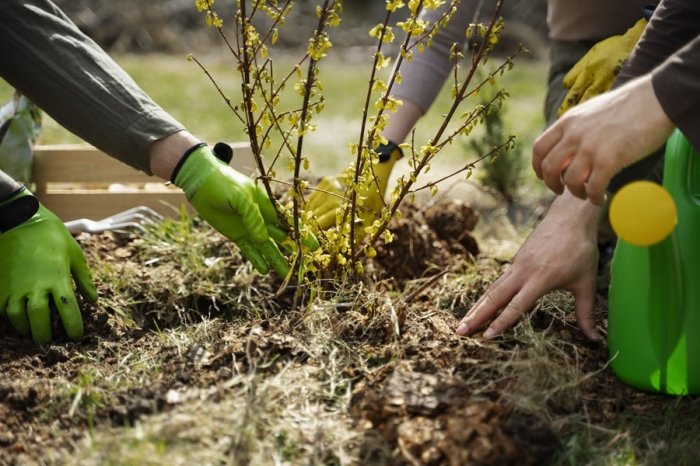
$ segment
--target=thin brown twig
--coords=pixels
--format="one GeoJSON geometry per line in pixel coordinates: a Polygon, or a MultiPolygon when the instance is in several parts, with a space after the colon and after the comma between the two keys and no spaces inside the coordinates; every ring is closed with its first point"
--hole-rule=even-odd
{"type": "Polygon", "coordinates": [[[209,79],[210,81],[215,87],[218,92],[225,101],[228,106],[240,121],[245,124],[245,121],[238,111],[237,107],[232,105],[230,98],[225,95],[223,91],[208,70],[195,56],[190,54],[189,57],[199,66],[209,79]]]}
{"type": "Polygon", "coordinates": [[[414,193],[429,188],[445,181],[461,173],[475,168],[478,163],[492,155],[498,152],[502,149],[512,144],[515,140],[515,136],[511,135],[506,141],[496,146],[492,147],[492,149],[486,153],[480,156],[475,160],[456,171],[439,179],[430,182],[423,186],[410,190],[409,193],[414,193]]]}
{"type": "Polygon", "coordinates": [[[388,23],[391,16],[391,11],[387,10],[375,53],[363,110],[356,160],[353,184],[349,187],[350,197],[349,213],[347,208],[347,204],[342,216],[342,222],[346,222],[348,212],[350,216],[350,254],[351,262],[354,271],[356,269],[354,255],[355,245],[355,217],[357,210],[357,192],[350,187],[357,185],[363,168],[363,157],[362,157],[364,142],[365,129],[367,122],[372,91],[376,78],[377,67],[382,48],[384,36],[387,30],[388,23]]]}
{"type": "Polygon", "coordinates": [[[411,301],[422,292],[431,286],[441,278],[451,271],[448,269],[446,269],[441,272],[431,277],[424,283],[416,289],[405,295],[398,298],[398,301],[406,303],[411,301]]]}
{"type": "MultiPolygon", "coordinates": [[[[306,120],[309,108],[309,101],[315,80],[316,68],[316,60],[310,56],[307,71],[307,76],[304,88],[304,93],[301,114],[298,122],[299,127],[296,152],[294,152],[294,172],[293,179],[294,183],[293,210],[294,223],[293,224],[295,240],[299,250],[301,250],[300,225],[300,199],[302,194],[300,174],[302,162],[302,153],[306,120]]],[[[319,16],[319,20],[312,40],[317,41],[322,37],[327,16],[329,11],[328,9],[330,0],[325,0],[319,16]]]]}
{"type": "MultiPolygon", "coordinates": [[[[439,142],[442,136],[458,107],[464,99],[467,88],[473,77],[479,64],[487,51],[487,45],[497,22],[503,0],[497,0],[495,10],[488,28],[486,32],[482,43],[478,50],[474,55],[472,61],[472,65],[463,84],[457,93],[453,102],[440,127],[429,144],[430,147],[435,147],[439,142]]],[[[365,245],[374,244],[388,227],[389,220],[395,216],[401,202],[410,191],[413,181],[409,180],[401,186],[397,197],[389,210],[388,215],[384,216],[377,230],[365,245]]],[[[417,176],[423,170],[430,160],[432,155],[429,151],[419,162],[418,165],[412,168],[412,173],[417,176]]],[[[355,253],[357,257],[365,251],[367,246],[355,253]]]]}

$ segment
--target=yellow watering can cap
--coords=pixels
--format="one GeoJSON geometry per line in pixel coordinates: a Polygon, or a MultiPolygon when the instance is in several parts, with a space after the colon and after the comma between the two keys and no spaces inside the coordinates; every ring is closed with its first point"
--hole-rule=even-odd
{"type": "Polygon", "coordinates": [[[637,181],[626,185],[613,197],[609,210],[610,223],[618,237],[631,244],[638,246],[649,246],[660,242],[670,235],[677,223],[677,212],[675,202],[669,193],[659,184],[648,181],[637,181]]]}

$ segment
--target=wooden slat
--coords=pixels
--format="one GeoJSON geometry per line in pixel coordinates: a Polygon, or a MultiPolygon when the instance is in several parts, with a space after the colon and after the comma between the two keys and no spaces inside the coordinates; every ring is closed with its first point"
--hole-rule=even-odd
{"type": "Polygon", "coordinates": [[[60,147],[40,146],[34,149],[33,181],[40,186],[53,182],[70,183],[145,183],[157,180],[105,154],[92,146],[64,146],[60,147]]]}
{"type": "MultiPolygon", "coordinates": [[[[35,146],[34,151],[33,180],[36,185],[36,194],[40,201],[64,221],[85,218],[98,220],[137,206],[149,207],[166,216],[178,216],[180,204],[188,204],[183,194],[177,189],[157,185],[159,178],[150,176],[108,156],[90,145],[53,145],[51,146],[35,146]],[[128,185],[131,192],[110,192],[105,188],[117,184],[128,185]]],[[[247,143],[234,143],[234,157],[230,165],[245,174],[250,174],[255,171],[252,153],[247,143]]]]}
{"type": "MultiPolygon", "coordinates": [[[[90,145],[76,144],[72,145],[63,145],[35,146],[34,152],[33,181],[40,186],[51,182],[72,183],[136,183],[157,182],[158,178],[149,176],[109,156],[90,145]]],[[[248,143],[233,143],[234,157],[230,165],[247,175],[256,170],[248,143]]]]}

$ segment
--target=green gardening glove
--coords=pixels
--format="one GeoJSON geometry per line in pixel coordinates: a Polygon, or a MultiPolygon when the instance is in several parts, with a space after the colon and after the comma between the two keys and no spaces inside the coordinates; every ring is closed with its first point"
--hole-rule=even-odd
{"type": "MultiPolygon", "coordinates": [[[[366,188],[357,193],[362,199],[362,205],[358,212],[365,226],[371,225],[384,206],[383,200],[391,172],[397,160],[402,157],[402,151],[396,144],[389,142],[378,147],[376,151],[380,161],[373,166],[373,172],[376,177],[376,182],[372,181],[366,188]]],[[[342,175],[323,178],[315,188],[309,197],[308,204],[321,229],[328,229],[336,223],[336,213],[345,200],[348,186],[354,174],[353,170],[347,170],[342,175]]]]}
{"type": "Polygon", "coordinates": [[[593,97],[609,90],[621,68],[642,34],[647,23],[647,19],[641,19],[622,35],[613,36],[597,43],[574,65],[564,78],[563,82],[565,87],[569,90],[557,113],[560,117],[571,108],[593,97]]]}
{"type": "Polygon", "coordinates": [[[41,205],[26,189],[22,189],[0,204],[0,315],[6,315],[16,330],[23,335],[31,334],[37,345],[51,341],[51,304],[57,309],[67,336],[72,339],[79,339],[83,334],[82,317],[72,284],[73,278],[81,295],[90,302],[96,302],[97,293],[91,279],[91,275],[81,249],[64,225],[55,215],[41,205]]]}
{"type": "MultiPolygon", "coordinates": [[[[183,190],[194,209],[214,228],[236,244],[244,255],[260,273],[267,274],[271,265],[278,275],[285,277],[289,271],[289,264],[274,241],[281,243],[287,240],[287,235],[280,224],[275,210],[264,190],[248,177],[238,172],[217,157],[207,145],[199,144],[187,152],[172,175],[172,182],[183,190]]],[[[218,153],[229,152],[229,161],[231,148],[220,143],[216,147],[218,153]]]]}

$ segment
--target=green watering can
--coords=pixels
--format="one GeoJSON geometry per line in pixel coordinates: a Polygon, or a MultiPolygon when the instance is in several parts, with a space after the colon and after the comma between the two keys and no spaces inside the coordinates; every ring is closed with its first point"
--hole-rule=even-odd
{"type": "Polygon", "coordinates": [[[643,207],[635,213],[628,210],[629,203],[625,201],[625,190],[634,191],[632,184],[623,187],[611,202],[610,213],[611,222],[620,237],[612,260],[609,296],[608,343],[613,371],[623,382],[641,389],[675,395],[700,394],[700,155],[677,129],[667,142],[665,155],[663,188],[648,182],[640,182],[642,197],[636,200],[643,207]]]}

